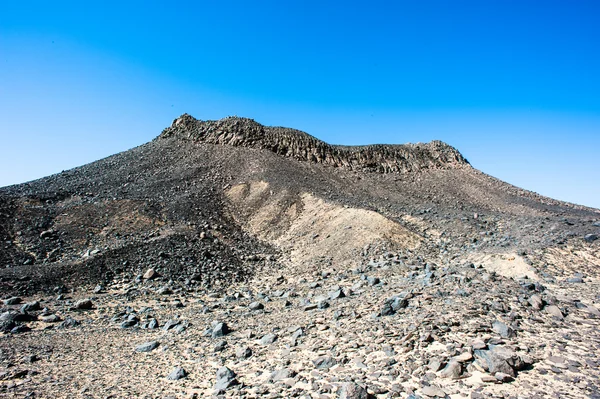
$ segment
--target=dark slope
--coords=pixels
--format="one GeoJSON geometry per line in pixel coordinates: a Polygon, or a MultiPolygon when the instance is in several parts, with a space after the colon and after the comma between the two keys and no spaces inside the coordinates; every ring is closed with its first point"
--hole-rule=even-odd
{"type": "Polygon", "coordinates": [[[231,217],[239,211],[226,201],[223,191],[232,185],[254,181],[267,181],[274,192],[285,192],[291,202],[302,193],[311,193],[330,202],[376,211],[402,224],[426,239],[422,251],[452,254],[508,248],[514,250],[527,250],[561,243],[571,237],[582,237],[593,230],[591,222],[599,218],[598,211],[545,198],[503,183],[472,168],[456,150],[440,142],[421,145],[349,147],[330,146],[298,131],[280,128],[267,128],[247,119],[229,118],[219,121],[201,122],[184,115],[154,141],[133,149],[81,167],[29,183],[0,189],[0,231],[3,249],[0,253],[1,288],[7,292],[99,283],[121,272],[134,276],[152,267],[190,286],[220,286],[236,279],[243,279],[258,269],[276,261],[278,250],[249,235],[231,217]],[[427,229],[403,220],[404,215],[416,216],[428,225],[427,229]],[[440,230],[442,237],[433,238],[426,233],[429,228],[440,230]]]}

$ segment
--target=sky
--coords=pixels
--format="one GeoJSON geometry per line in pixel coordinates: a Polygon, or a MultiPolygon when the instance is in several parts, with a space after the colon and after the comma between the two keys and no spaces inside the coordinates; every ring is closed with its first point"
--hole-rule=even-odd
{"type": "Polygon", "coordinates": [[[297,128],[332,144],[359,144],[425,142],[438,139],[457,147],[475,168],[520,187],[557,199],[600,208],[600,28],[600,1],[427,1],[189,1],[140,1],[4,1],[0,2],[0,186],[24,182],[78,166],[150,141],[181,114],[188,113],[200,119],[218,119],[230,115],[249,117],[263,124],[297,128]]]}

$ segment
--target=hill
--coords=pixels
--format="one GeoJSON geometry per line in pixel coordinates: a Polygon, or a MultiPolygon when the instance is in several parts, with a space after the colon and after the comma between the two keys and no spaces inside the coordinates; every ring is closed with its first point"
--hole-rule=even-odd
{"type": "Polygon", "coordinates": [[[599,210],[553,200],[505,183],[474,169],[457,149],[438,141],[425,144],[350,146],[333,146],[295,129],[263,126],[251,119],[231,117],[216,121],[199,121],[185,113],[152,142],[81,167],[32,182],[0,189],[0,289],[6,300],[1,322],[5,334],[0,344],[4,373],[0,369],[1,392],[17,396],[33,391],[42,396],[64,397],[202,395],[213,393],[217,366],[228,366],[237,376],[216,390],[230,397],[335,397],[363,387],[376,397],[462,397],[512,397],[527,391],[526,397],[591,397],[598,394],[598,324],[599,210]],[[178,364],[190,374],[177,382],[165,382],[163,372],[178,364]],[[146,340],[160,342],[161,350],[131,355],[133,346],[146,340]],[[41,363],[23,363],[27,354],[39,356],[41,363]],[[91,310],[76,300],[91,298],[91,310]],[[20,301],[39,304],[24,310],[20,301]],[[153,319],[162,329],[149,329],[153,319]],[[124,378],[115,363],[128,371],[124,378]],[[71,359],[67,366],[58,359],[71,359]]]}

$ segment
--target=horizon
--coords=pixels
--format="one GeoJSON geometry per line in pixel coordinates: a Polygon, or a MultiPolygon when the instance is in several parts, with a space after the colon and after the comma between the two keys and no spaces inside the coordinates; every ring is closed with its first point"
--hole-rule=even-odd
{"type": "Polygon", "coordinates": [[[345,145],[396,144],[441,140],[456,148],[474,167],[508,183],[551,198],[600,209],[600,190],[597,159],[600,140],[600,45],[600,27],[595,22],[600,5],[585,1],[572,5],[549,1],[540,8],[536,2],[461,2],[451,5],[439,0],[420,4],[380,2],[363,7],[356,3],[293,3],[261,2],[262,7],[238,3],[170,6],[140,3],[89,5],[66,1],[59,5],[42,3],[0,5],[0,133],[3,145],[0,155],[0,187],[30,181],[88,163],[149,142],[183,112],[200,119],[220,119],[228,115],[246,116],[264,125],[296,128],[328,143],[345,145]]]}

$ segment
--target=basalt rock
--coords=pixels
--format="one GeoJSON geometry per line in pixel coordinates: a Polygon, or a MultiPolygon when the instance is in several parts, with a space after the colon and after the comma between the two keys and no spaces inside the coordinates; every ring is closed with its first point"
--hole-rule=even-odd
{"type": "Polygon", "coordinates": [[[337,167],[343,167],[348,169],[384,173],[404,173],[427,169],[443,169],[468,167],[469,163],[456,149],[440,141],[434,141],[424,144],[348,146],[331,145],[299,130],[280,127],[266,127],[249,118],[230,117],[215,121],[199,121],[187,113],[174,120],[172,125],[164,130],[158,139],[176,136],[185,139],[213,144],[219,144],[269,150],[277,154],[303,161],[307,161],[337,167]]]}

